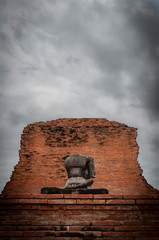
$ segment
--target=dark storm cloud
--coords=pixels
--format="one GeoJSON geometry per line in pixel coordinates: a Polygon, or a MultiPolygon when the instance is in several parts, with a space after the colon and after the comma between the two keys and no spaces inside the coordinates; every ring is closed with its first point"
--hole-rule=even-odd
{"type": "Polygon", "coordinates": [[[8,70],[6,66],[2,63],[1,62],[0,66],[1,80],[0,78],[1,83],[4,82],[5,76],[7,76],[8,70]]]}
{"type": "MultiPolygon", "coordinates": [[[[156,121],[159,117],[159,72],[157,71],[156,70],[158,76],[157,76],[147,83],[146,87],[144,102],[145,100],[145,105],[148,110],[150,114],[150,118],[152,116],[156,121]]],[[[159,63],[159,58],[158,61],[159,63]]]]}
{"type": "MultiPolygon", "coordinates": [[[[106,95],[110,95],[119,100],[125,97],[128,91],[130,96],[140,100],[151,114],[158,115],[158,96],[157,92],[158,82],[158,72],[157,68],[158,58],[158,36],[159,32],[158,27],[159,19],[158,8],[154,1],[137,1],[127,0],[102,2],[102,1],[81,2],[77,1],[39,1],[17,1],[7,1],[1,2],[2,6],[1,14],[3,22],[6,22],[10,28],[12,39],[6,30],[0,34],[3,44],[2,49],[8,49],[16,54],[15,45],[21,48],[24,53],[34,58],[36,62],[29,63],[25,62],[20,67],[22,74],[29,74],[39,70],[38,61],[40,47],[39,43],[45,44],[46,42],[62,51],[66,51],[70,48],[74,52],[78,47],[83,54],[91,58],[94,63],[101,71],[101,75],[94,83],[90,83],[90,89],[95,90],[99,90],[100,94],[106,95]],[[123,80],[123,75],[130,79],[123,80]]],[[[49,61],[48,65],[55,75],[56,70],[49,61]]],[[[76,59],[76,57],[70,56],[70,59],[76,59]]]]}
{"type": "Polygon", "coordinates": [[[145,77],[144,75],[144,79],[141,79],[142,86],[141,84],[140,88],[144,90],[143,97],[144,102],[145,106],[151,115],[158,118],[159,116],[159,96],[158,92],[159,88],[159,52],[159,6],[152,1],[144,1],[136,2],[134,5],[133,3],[135,11],[132,11],[132,13],[130,19],[133,24],[135,28],[139,33],[142,40],[142,49],[139,51],[145,51],[147,54],[148,61],[146,65],[145,63],[145,68],[150,66],[149,71],[145,77]]]}
{"type": "Polygon", "coordinates": [[[127,1],[123,0],[109,5],[94,1],[89,6],[87,2],[83,5],[76,1],[68,1],[67,7],[63,14],[57,18],[52,18],[50,14],[45,20],[41,15],[41,12],[39,17],[43,20],[39,23],[32,18],[32,23],[37,24],[40,29],[45,29],[52,37],[56,35],[58,42],[52,38],[49,39],[58,47],[64,49],[71,45],[73,51],[76,46],[80,47],[83,52],[87,53],[102,71],[103,75],[92,87],[96,87],[105,94],[110,94],[119,99],[124,98],[127,90],[134,97],[138,98],[153,115],[158,114],[158,94],[153,94],[158,84],[158,51],[158,36],[159,28],[157,27],[159,22],[159,10],[154,2],[146,1],[127,1]],[[123,72],[132,77],[127,88],[122,79],[123,72]],[[56,21],[52,23],[51,19],[56,21]]]}
{"type": "MultiPolygon", "coordinates": [[[[107,94],[110,93],[119,99],[126,96],[127,89],[131,95],[141,100],[141,102],[152,115],[156,116],[159,112],[159,96],[158,92],[159,86],[159,67],[158,69],[159,58],[159,7],[152,1],[124,1],[117,1],[116,4],[111,10],[113,14],[113,18],[109,17],[110,24],[108,29],[104,32],[101,33],[101,40],[103,36],[106,42],[95,42],[93,38],[91,40],[93,50],[92,55],[96,59],[97,63],[102,70],[104,75],[100,85],[107,94]],[[127,88],[123,82],[121,74],[123,71],[133,78],[127,88]],[[112,40],[108,41],[110,36],[112,36],[112,40]],[[109,31],[110,29],[110,35],[108,35],[109,31]]],[[[102,13],[103,9],[99,11],[102,13]]],[[[106,24],[106,17],[105,22],[106,24]]]]}
{"type": "Polygon", "coordinates": [[[6,34],[7,33],[1,32],[0,35],[0,47],[1,51],[7,51],[8,49],[8,47],[10,44],[9,40],[6,34]]]}
{"type": "MultiPolygon", "coordinates": [[[[93,47],[96,59],[104,74],[103,85],[101,82],[101,85],[106,92],[110,92],[120,99],[120,98],[125,97],[125,91],[127,89],[122,82],[121,71],[125,71],[128,75],[132,76],[132,81],[128,87],[130,92],[134,96],[138,98],[146,109],[150,117],[154,117],[154,120],[159,117],[159,93],[158,95],[159,87],[159,6],[153,1],[145,0],[147,1],[134,1],[126,0],[116,2],[116,5],[112,11],[116,11],[112,20],[111,24],[113,39],[109,47],[106,43],[95,45],[93,41],[93,47]],[[121,18],[123,14],[124,19],[121,18]],[[109,80],[106,80],[108,76],[109,80]]],[[[102,31],[102,35],[106,38],[106,34],[102,31]]],[[[104,10],[100,8],[100,13],[104,10]]]]}
{"type": "MultiPolygon", "coordinates": [[[[152,143],[152,150],[159,153],[159,135],[155,135],[157,136],[154,136],[152,143]]],[[[159,165],[159,164],[158,163],[158,165],[159,165]]]]}

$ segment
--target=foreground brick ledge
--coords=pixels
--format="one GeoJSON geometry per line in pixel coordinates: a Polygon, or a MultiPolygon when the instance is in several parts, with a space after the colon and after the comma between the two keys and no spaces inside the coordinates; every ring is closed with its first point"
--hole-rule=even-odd
{"type": "Polygon", "coordinates": [[[42,204],[65,205],[71,205],[69,204],[78,205],[91,205],[89,204],[96,205],[122,205],[136,205],[134,204],[141,205],[154,205],[154,204],[158,205],[159,203],[159,199],[118,199],[77,199],[70,198],[72,199],[1,199],[0,202],[1,205],[6,204],[42,204]]]}
{"type": "Polygon", "coordinates": [[[75,239],[73,240],[94,239],[99,240],[103,239],[112,240],[110,239],[121,240],[135,240],[137,239],[142,240],[159,239],[159,197],[156,195],[152,196],[148,195],[90,195],[78,194],[38,195],[15,194],[4,196],[0,200],[1,223],[0,230],[0,239],[11,240],[49,240],[53,239],[60,240],[75,239]]]}
{"type": "Polygon", "coordinates": [[[34,194],[7,194],[5,195],[0,195],[0,199],[159,199],[159,194],[149,195],[120,195],[102,194],[34,194]]]}

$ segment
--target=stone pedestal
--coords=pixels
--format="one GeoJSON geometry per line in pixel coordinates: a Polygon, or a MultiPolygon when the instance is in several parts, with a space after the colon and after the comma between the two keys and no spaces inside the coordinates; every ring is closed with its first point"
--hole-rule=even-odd
{"type": "Polygon", "coordinates": [[[98,188],[94,189],[88,188],[89,189],[85,188],[73,189],[62,188],[50,187],[46,187],[41,189],[41,194],[108,194],[108,190],[103,188],[98,188]]]}

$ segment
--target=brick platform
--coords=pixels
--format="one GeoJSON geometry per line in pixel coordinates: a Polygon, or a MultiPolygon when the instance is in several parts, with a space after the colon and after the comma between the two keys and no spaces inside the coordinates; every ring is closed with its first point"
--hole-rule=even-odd
{"type": "Polygon", "coordinates": [[[144,195],[140,196],[130,195],[77,195],[70,194],[66,195],[28,195],[21,194],[17,195],[11,194],[8,196],[1,196],[0,203],[1,203],[0,208],[1,215],[0,216],[1,223],[0,230],[0,239],[8,239],[12,240],[21,239],[43,240],[60,239],[112,239],[127,239],[131,240],[138,239],[142,240],[159,239],[159,195],[154,195],[150,196],[144,195]]]}

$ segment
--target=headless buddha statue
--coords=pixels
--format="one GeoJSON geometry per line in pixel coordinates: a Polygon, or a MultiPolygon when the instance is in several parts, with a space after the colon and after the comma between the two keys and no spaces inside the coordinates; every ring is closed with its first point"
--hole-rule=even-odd
{"type": "Polygon", "coordinates": [[[77,155],[72,155],[65,158],[65,165],[68,175],[68,179],[65,186],[65,189],[69,189],[86,188],[91,188],[91,187],[93,183],[93,179],[91,178],[95,178],[95,174],[94,159],[91,157],[79,154],[77,155]]]}
{"type": "Polygon", "coordinates": [[[44,187],[41,189],[41,193],[44,194],[70,194],[74,193],[78,194],[107,194],[108,190],[104,188],[94,188],[96,189],[91,188],[93,183],[93,178],[95,178],[95,171],[94,160],[92,157],[79,154],[75,155],[73,155],[66,157],[64,157],[65,161],[65,166],[67,171],[68,177],[68,179],[64,188],[54,187],[44,187]]]}

